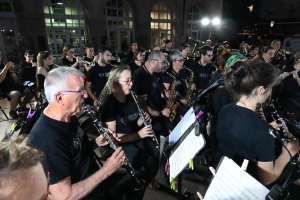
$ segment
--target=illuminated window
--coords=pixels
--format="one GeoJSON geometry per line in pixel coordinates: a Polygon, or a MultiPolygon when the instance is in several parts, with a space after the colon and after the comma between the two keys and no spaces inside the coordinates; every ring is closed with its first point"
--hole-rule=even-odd
{"type": "Polygon", "coordinates": [[[151,19],[152,17],[151,24],[151,31],[152,29],[151,38],[151,44],[154,45],[159,45],[163,47],[164,43],[165,40],[170,39],[171,39],[171,14],[170,10],[164,3],[160,2],[153,6],[151,13],[151,19]]]}
{"type": "Polygon", "coordinates": [[[74,46],[75,54],[80,56],[83,55],[83,50],[87,40],[86,36],[87,28],[85,22],[85,11],[81,4],[80,4],[79,0],[59,0],[63,4],[58,4],[58,0],[46,0],[44,5],[45,21],[49,49],[53,54],[54,58],[54,62],[58,62],[62,53],[63,46],[66,44],[70,44],[74,46]]]}
{"type": "Polygon", "coordinates": [[[199,8],[195,6],[192,6],[189,10],[188,14],[187,15],[187,34],[194,39],[199,39],[200,33],[200,27],[201,13],[199,8]]]}
{"type": "Polygon", "coordinates": [[[129,50],[130,44],[134,37],[133,34],[133,12],[130,6],[126,1],[122,0],[112,0],[108,1],[106,6],[104,10],[104,14],[106,17],[106,29],[108,37],[108,45],[114,50],[112,51],[124,52],[129,50]]]}

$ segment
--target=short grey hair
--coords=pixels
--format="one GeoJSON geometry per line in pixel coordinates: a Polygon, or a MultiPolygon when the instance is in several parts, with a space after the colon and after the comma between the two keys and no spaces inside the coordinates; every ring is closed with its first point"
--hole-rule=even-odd
{"type": "Polygon", "coordinates": [[[161,59],[161,55],[164,54],[159,50],[155,50],[151,52],[150,52],[148,56],[147,62],[151,62],[151,60],[160,60],[161,59]]]}
{"type": "Polygon", "coordinates": [[[84,77],[84,74],[78,70],[72,67],[58,67],[60,68],[56,68],[50,71],[47,76],[44,83],[45,94],[47,99],[49,103],[53,103],[55,94],[61,91],[67,90],[71,90],[70,89],[68,85],[68,80],[70,75],[76,75],[82,78],[84,77]]]}
{"type": "Polygon", "coordinates": [[[184,57],[182,53],[183,52],[181,52],[177,50],[175,51],[170,51],[168,58],[168,60],[172,65],[172,62],[178,58],[179,57],[184,57]]]}

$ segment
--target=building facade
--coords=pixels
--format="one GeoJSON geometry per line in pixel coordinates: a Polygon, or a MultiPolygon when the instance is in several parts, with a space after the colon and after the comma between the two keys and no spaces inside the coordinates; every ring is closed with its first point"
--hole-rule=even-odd
{"type": "Polygon", "coordinates": [[[71,44],[75,47],[76,55],[84,55],[84,44],[93,44],[96,50],[99,46],[104,45],[112,47],[115,52],[125,52],[129,50],[132,41],[137,41],[139,46],[147,49],[151,49],[152,45],[157,44],[163,47],[164,41],[168,39],[172,40],[174,48],[180,48],[181,42],[188,42],[189,37],[199,40],[204,40],[208,38],[208,27],[201,27],[201,19],[205,17],[212,18],[217,17],[221,18],[222,14],[223,0],[217,0],[213,1],[205,0],[200,1],[186,0],[145,0],[141,1],[131,0],[0,0],[0,28],[1,32],[0,37],[0,48],[4,56],[5,61],[11,60],[16,63],[20,62],[26,49],[31,49],[37,53],[42,50],[48,50],[52,52],[54,59],[58,59],[61,55],[64,44],[71,44]]]}

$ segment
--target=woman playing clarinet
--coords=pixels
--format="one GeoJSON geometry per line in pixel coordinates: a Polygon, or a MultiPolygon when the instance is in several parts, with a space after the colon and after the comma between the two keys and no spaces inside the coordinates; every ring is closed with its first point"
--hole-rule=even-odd
{"type": "MultiPolygon", "coordinates": [[[[217,138],[219,142],[219,147],[224,155],[236,161],[239,159],[247,159],[254,164],[256,178],[263,184],[269,186],[275,183],[282,185],[287,178],[284,173],[289,172],[289,167],[286,167],[291,158],[289,154],[293,157],[299,150],[298,140],[292,137],[289,142],[285,142],[284,144],[288,151],[278,143],[280,152],[277,155],[275,151],[276,132],[265,122],[258,118],[255,112],[257,104],[261,104],[265,102],[272,92],[272,87],[277,83],[279,71],[270,64],[263,62],[251,62],[247,64],[241,61],[239,61],[232,65],[231,69],[225,76],[225,87],[234,93],[237,101],[236,103],[225,106],[220,112],[218,117],[217,132],[217,138]]],[[[295,182],[298,178],[294,177],[295,182]]]]}
{"type": "MultiPolygon", "coordinates": [[[[141,178],[145,180],[145,185],[148,185],[154,178],[158,170],[158,150],[156,149],[156,145],[152,140],[153,132],[151,126],[143,126],[143,121],[141,116],[140,116],[134,101],[130,93],[132,85],[131,76],[131,69],[127,66],[120,66],[112,69],[109,76],[108,81],[103,91],[109,94],[105,96],[101,94],[102,98],[99,110],[99,118],[102,124],[118,135],[121,141],[114,141],[121,145],[133,168],[137,171],[138,175],[142,176],[141,178]]],[[[108,147],[101,147],[101,156],[109,155],[108,147]]],[[[149,114],[144,114],[145,120],[150,120],[149,114]]],[[[140,196],[135,199],[143,199],[144,191],[141,196],[140,196]]],[[[145,186],[143,190],[145,190],[145,186]]]]}

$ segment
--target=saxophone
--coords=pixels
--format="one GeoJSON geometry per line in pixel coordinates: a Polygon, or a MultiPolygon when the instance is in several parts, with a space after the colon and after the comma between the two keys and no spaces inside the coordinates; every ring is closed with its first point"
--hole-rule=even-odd
{"type": "Polygon", "coordinates": [[[189,69],[185,66],[184,65],[184,69],[188,70],[190,74],[188,82],[186,95],[185,98],[187,100],[187,104],[190,108],[192,105],[192,101],[191,103],[190,96],[191,96],[193,91],[192,88],[194,75],[193,71],[189,69]]]}
{"type": "Polygon", "coordinates": [[[173,80],[171,87],[169,88],[170,92],[169,97],[167,101],[166,107],[169,109],[170,109],[169,121],[172,122],[174,121],[176,114],[176,110],[179,104],[177,101],[175,103],[174,94],[175,96],[176,81],[176,77],[170,73],[166,71],[165,73],[167,73],[173,80]]]}

